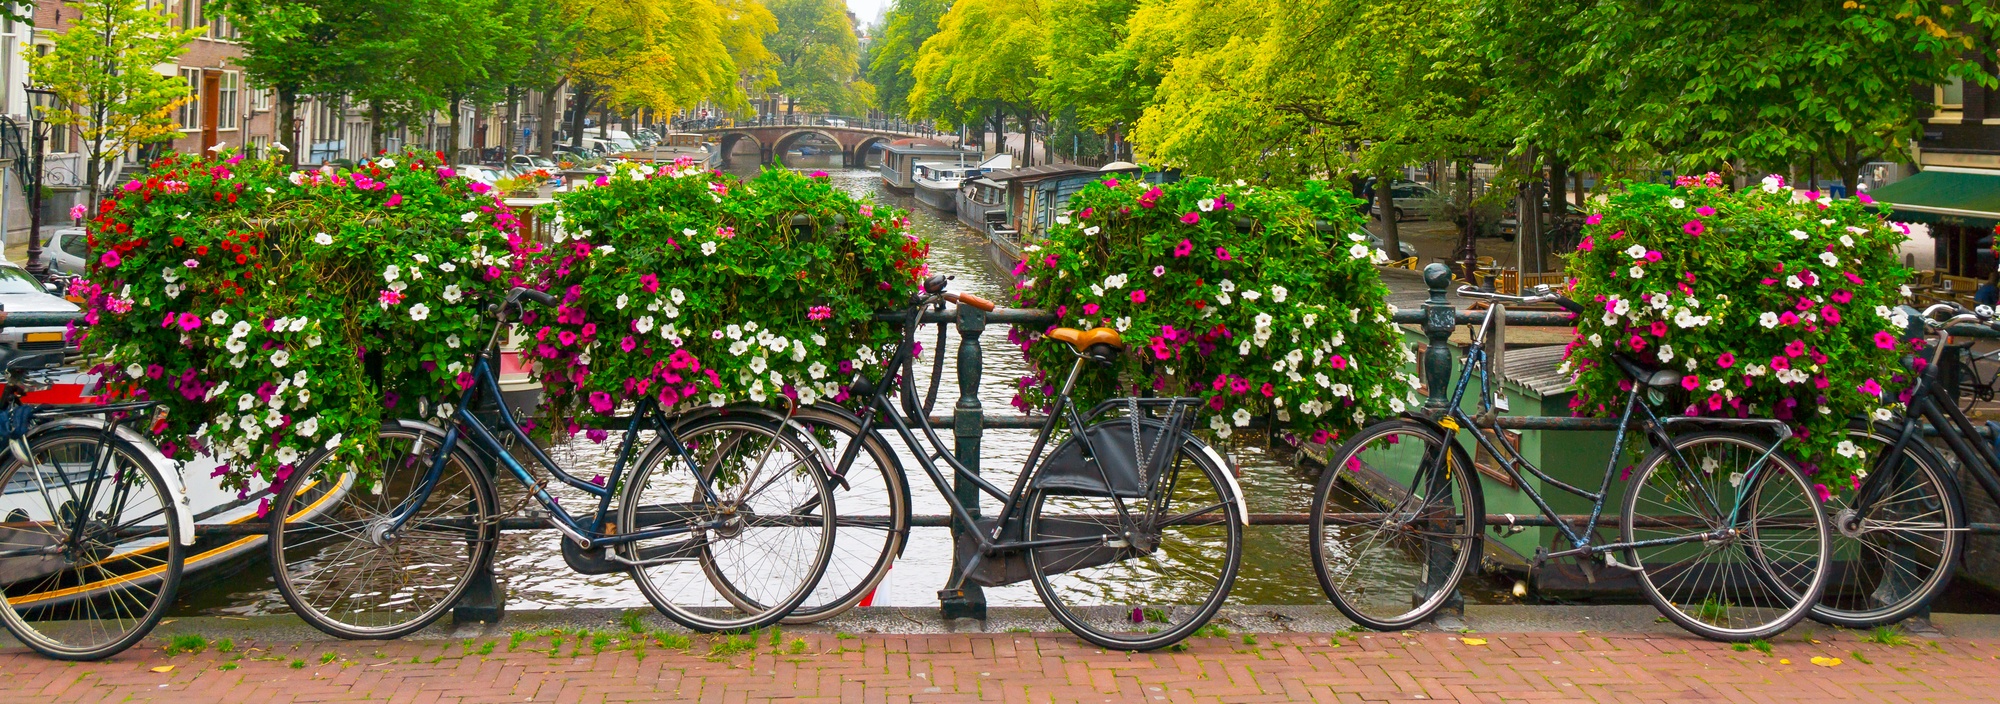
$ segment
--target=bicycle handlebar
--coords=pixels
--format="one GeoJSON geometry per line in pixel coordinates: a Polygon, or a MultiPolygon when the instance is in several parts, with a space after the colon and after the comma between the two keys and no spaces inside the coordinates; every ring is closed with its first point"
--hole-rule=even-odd
{"type": "Polygon", "coordinates": [[[1487,291],[1469,285],[1460,287],[1456,292],[1463,297],[1528,304],[1543,303],[1553,303],[1571,313],[1582,314],[1585,310],[1580,304],[1569,298],[1555,292],[1546,283],[1535,286],[1533,295],[1519,296],[1487,291]]]}

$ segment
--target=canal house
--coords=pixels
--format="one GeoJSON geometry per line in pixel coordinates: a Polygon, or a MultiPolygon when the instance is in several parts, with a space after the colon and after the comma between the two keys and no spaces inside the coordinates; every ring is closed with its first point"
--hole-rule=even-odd
{"type": "Polygon", "coordinates": [[[911,193],[915,186],[914,166],[919,162],[951,162],[976,160],[979,154],[928,140],[911,138],[896,140],[883,147],[879,172],[885,186],[895,193],[911,193]]]}

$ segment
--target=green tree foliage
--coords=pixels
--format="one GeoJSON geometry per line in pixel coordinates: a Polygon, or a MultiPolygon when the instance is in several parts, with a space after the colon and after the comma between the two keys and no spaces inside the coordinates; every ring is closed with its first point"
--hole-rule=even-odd
{"type": "Polygon", "coordinates": [[[55,92],[62,104],[42,114],[49,123],[74,128],[81,139],[89,168],[88,186],[94,203],[106,168],[130,148],[179,136],[174,109],[190,100],[187,83],[178,77],[153,71],[155,65],[170,64],[203,29],[174,30],[160,13],[141,0],[86,0],[69,5],[79,13],[69,28],[54,35],[47,53],[29,54],[30,80],[55,92]]]}
{"type": "Polygon", "coordinates": [[[866,75],[876,89],[879,108],[894,114],[908,114],[912,112],[909,97],[915,86],[915,69],[924,42],[937,32],[939,24],[950,5],[949,0],[896,0],[886,13],[881,27],[872,41],[866,75]]]}
{"type": "Polygon", "coordinates": [[[1046,77],[1036,91],[1036,101],[1050,112],[1071,115],[1078,125],[1099,131],[1135,122],[1152,99],[1162,68],[1147,46],[1129,40],[1128,23],[1141,4],[1138,0],[1051,0],[1048,51],[1037,63],[1046,77]]]}
{"type": "Polygon", "coordinates": [[[570,135],[580,143],[585,115],[599,103],[621,108],[643,107],[669,113],[712,97],[741,101],[737,68],[724,40],[725,14],[715,0],[561,0],[557,4],[574,30],[567,38],[563,74],[574,90],[570,135]]]}
{"type": "Polygon", "coordinates": [[[872,89],[859,79],[859,48],[854,28],[842,0],[768,0],[768,7],[775,18],[777,30],[768,41],[770,51],[776,57],[777,87],[788,97],[787,111],[802,105],[810,110],[849,113],[866,109],[872,98],[872,89]]]}
{"type": "MultiPolygon", "coordinates": [[[[1041,113],[1034,96],[1044,77],[1038,63],[1048,50],[1049,28],[1041,0],[958,0],[941,20],[939,31],[924,42],[914,71],[915,85],[908,99],[911,117],[931,117],[962,125],[989,115],[1012,114],[1031,127],[1041,113]]],[[[1032,161],[1032,150],[1026,150],[1023,166],[1032,161]]]]}

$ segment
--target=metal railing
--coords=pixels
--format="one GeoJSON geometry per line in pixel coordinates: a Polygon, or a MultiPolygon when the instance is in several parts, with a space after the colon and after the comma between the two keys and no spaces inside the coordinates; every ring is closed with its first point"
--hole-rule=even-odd
{"type": "Polygon", "coordinates": [[[778,112],[745,119],[715,117],[674,121],[671,125],[675,131],[700,131],[792,126],[826,127],[832,129],[862,129],[914,135],[931,136],[942,134],[933,123],[881,116],[856,116],[822,113],[790,113],[778,112]]]}

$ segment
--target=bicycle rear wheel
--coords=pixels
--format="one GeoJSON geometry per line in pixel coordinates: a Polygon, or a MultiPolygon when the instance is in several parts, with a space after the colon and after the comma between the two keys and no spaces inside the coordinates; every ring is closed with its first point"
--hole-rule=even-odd
{"type": "Polygon", "coordinates": [[[672,451],[669,439],[655,444],[625,483],[616,524],[625,534],[658,529],[678,531],[616,547],[644,595],[663,614],[686,627],[703,632],[746,631],[776,623],[806,600],[823,574],[833,550],[837,510],[830,487],[812,449],[763,415],[728,414],[703,424],[703,436],[681,439],[689,459],[672,451]]]}
{"type": "Polygon", "coordinates": [[[1966,516],[1957,487],[1942,458],[1919,438],[1905,447],[1893,472],[1884,470],[1896,433],[1879,430],[1864,422],[1855,422],[1848,428],[1848,437],[1860,447],[1874,468],[1868,481],[1882,483],[1880,495],[1865,514],[1852,509],[1855,492],[1841,492],[1829,504],[1834,574],[1810,617],[1819,622],[1851,628],[1866,628],[1895,623],[1922,609],[1948,586],[1965,545],[1966,516]]]}
{"type": "Polygon", "coordinates": [[[1309,532],[1312,560],[1322,587],[1337,608],[1356,623],[1375,630],[1402,630],[1426,620],[1454,594],[1460,581],[1482,553],[1483,501],[1478,482],[1465,455],[1432,427],[1402,418],[1371,425],[1332,452],[1315,491],[1309,532]]]}
{"type": "Polygon", "coordinates": [[[387,532],[390,516],[412,500],[444,439],[433,432],[391,422],[382,426],[377,447],[357,465],[346,465],[324,450],[305,461],[282,483],[273,500],[272,511],[288,518],[270,530],[269,555],[279,592],[299,617],[322,632],[345,639],[393,639],[419,631],[449,611],[492,557],[498,538],[496,499],[492,485],[465,447],[455,447],[425,503],[394,533],[387,532]],[[358,478],[372,474],[376,479],[366,484],[358,478]]]}
{"type": "MultiPolygon", "coordinates": [[[[895,455],[878,434],[858,437],[859,423],[842,412],[815,407],[802,408],[793,418],[799,442],[818,445],[835,494],[837,508],[835,546],[824,573],[810,595],[781,622],[790,625],[813,623],[836,616],[868,599],[887,575],[907,539],[910,519],[908,488],[895,455]],[[855,459],[843,477],[831,479],[844,453],[858,441],[855,459]]],[[[728,414],[698,418],[676,429],[684,442],[699,445],[705,442],[729,442],[732,430],[707,428],[710,422],[729,422],[728,414]]],[[[721,573],[711,573],[724,597],[742,609],[756,601],[721,573]]]]}
{"type": "Polygon", "coordinates": [[[0,619],[15,637],[44,656],[65,660],[97,660],[116,655],[148,635],[174,599],[186,557],[182,529],[184,504],[145,450],[121,437],[106,437],[99,429],[75,427],[36,433],[28,439],[29,464],[8,453],[0,468],[0,515],[0,553],[14,553],[0,559],[1,600],[0,619]]]}
{"type": "Polygon", "coordinates": [[[1744,641],[1773,637],[1802,620],[1817,602],[1831,572],[1829,530],[1817,500],[1803,473],[1781,453],[1766,454],[1769,443],[1738,434],[1708,431],[1674,438],[1668,447],[1654,449],[1635,471],[1622,511],[1624,542],[1650,544],[1623,549],[1649,600],[1668,618],[1696,635],[1723,641],[1744,641]]]}
{"type": "Polygon", "coordinates": [[[1206,624],[1225,602],[1240,566],[1245,515],[1223,459],[1195,439],[1183,435],[1149,499],[1127,499],[1036,490],[1029,496],[1024,531],[1027,541],[1092,538],[1090,542],[1034,548],[1026,551],[1036,590],[1052,615],[1073,633],[1101,647],[1123,650],[1151,650],[1179,642],[1206,624]],[[1121,520],[1120,503],[1135,525],[1129,534],[1121,520]]]}

